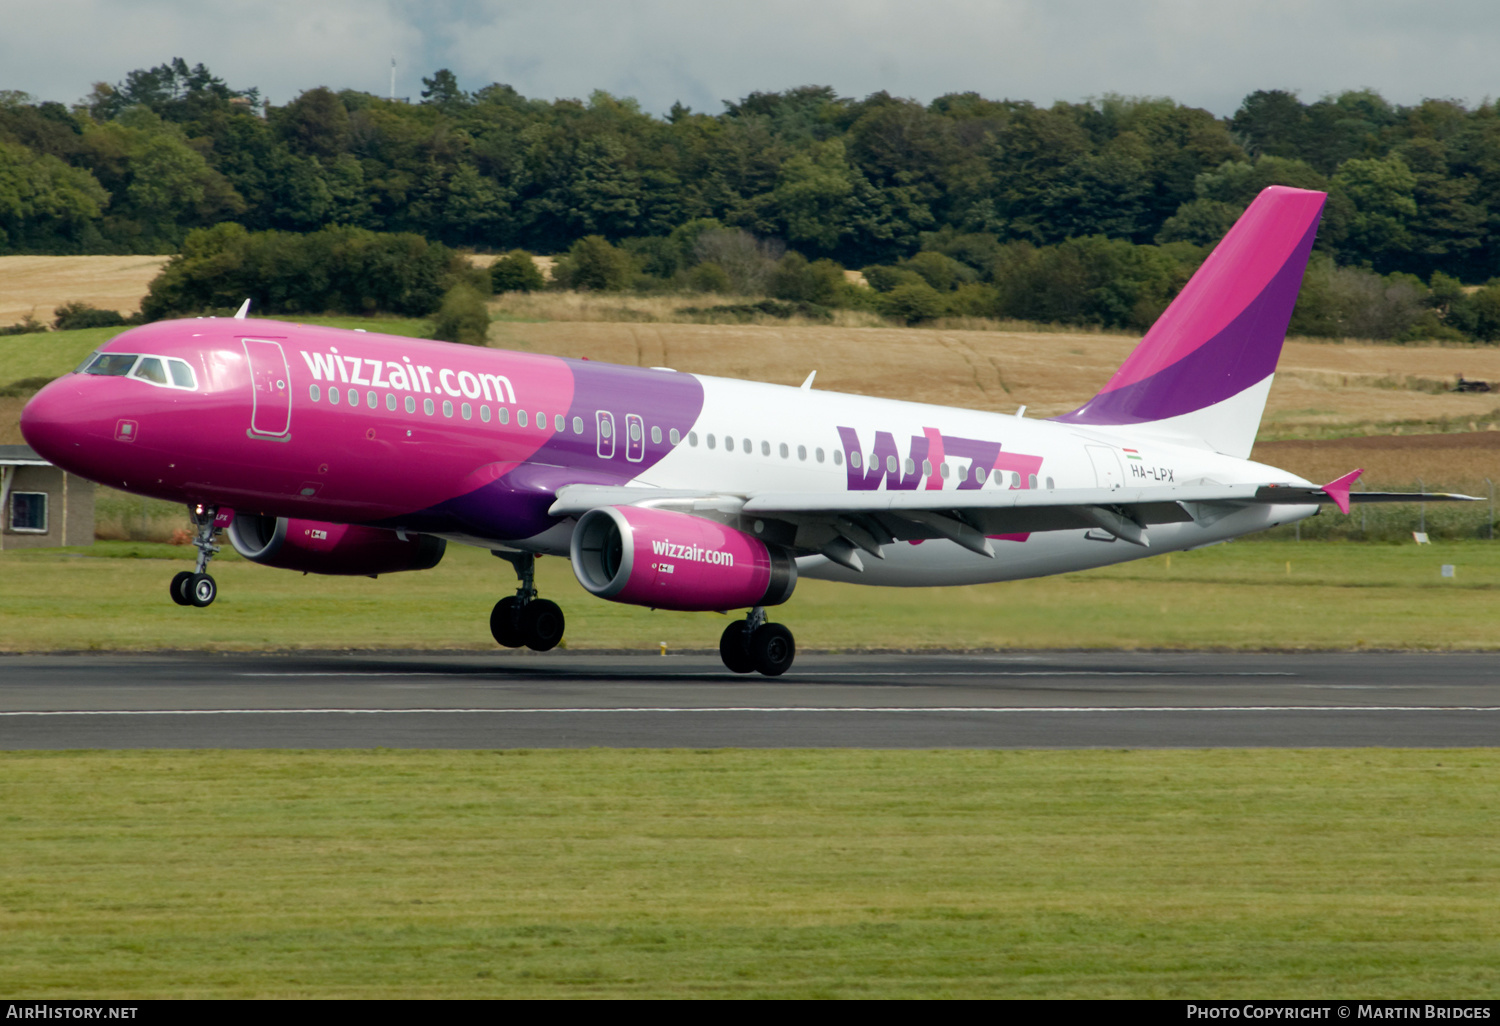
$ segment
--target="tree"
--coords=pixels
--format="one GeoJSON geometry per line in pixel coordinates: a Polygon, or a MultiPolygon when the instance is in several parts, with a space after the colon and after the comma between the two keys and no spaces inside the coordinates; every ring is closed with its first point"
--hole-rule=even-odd
{"type": "Polygon", "coordinates": [[[487,341],[490,318],[482,296],[468,284],[459,283],[446,292],[435,319],[430,337],[439,340],[457,343],[484,346],[487,341]]]}
{"type": "Polygon", "coordinates": [[[423,103],[446,109],[461,107],[472,102],[471,97],[459,88],[456,77],[449,69],[444,68],[437,70],[431,78],[425,77],[422,80],[424,88],[421,93],[423,103]]]}
{"type": "Polygon", "coordinates": [[[530,255],[521,250],[512,250],[491,265],[491,275],[492,289],[494,293],[513,292],[527,292],[538,291],[544,288],[546,283],[544,276],[530,255]]]}
{"type": "Polygon", "coordinates": [[[1415,240],[1412,229],[1417,216],[1417,207],[1414,194],[1417,183],[1415,175],[1399,155],[1393,154],[1384,160],[1358,159],[1346,161],[1333,178],[1332,187],[1353,205],[1354,213],[1347,226],[1347,246],[1372,260],[1377,268],[1390,269],[1413,248],[1415,240]]]}
{"type": "Polygon", "coordinates": [[[621,291],[628,285],[633,268],[628,254],[612,245],[601,236],[592,235],[576,241],[566,254],[554,267],[554,279],[562,287],[582,290],[621,291]]]}

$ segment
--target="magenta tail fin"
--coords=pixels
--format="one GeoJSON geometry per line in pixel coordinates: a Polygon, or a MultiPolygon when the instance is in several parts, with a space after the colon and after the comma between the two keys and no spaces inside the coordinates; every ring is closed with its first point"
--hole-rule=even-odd
{"type": "Polygon", "coordinates": [[[1248,456],[1310,254],[1326,194],[1273,185],[1257,197],[1101,391],[1081,407],[1056,419],[1084,425],[1150,425],[1158,432],[1239,456],[1248,456]]]}

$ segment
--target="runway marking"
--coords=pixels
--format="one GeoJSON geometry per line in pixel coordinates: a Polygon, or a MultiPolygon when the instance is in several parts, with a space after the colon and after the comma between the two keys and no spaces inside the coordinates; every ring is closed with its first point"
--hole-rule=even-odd
{"type": "Polygon", "coordinates": [[[1393,712],[1407,713],[1500,712],[1500,706],[1319,706],[1263,705],[1259,706],[1114,706],[988,707],[966,706],[925,707],[739,706],[699,707],[614,707],[362,708],[135,710],[50,710],[0,711],[0,717],[288,715],[307,715],[560,714],[680,714],[703,713],[851,713],[874,714],[968,713],[1024,714],[1103,713],[1134,713],[1393,712]]]}
{"type": "MultiPolygon", "coordinates": [[[[1117,677],[1292,677],[1297,673],[1287,671],[1234,671],[1212,672],[1180,671],[1066,671],[855,671],[851,672],[819,671],[799,672],[782,684],[808,677],[1117,677]]],[[[322,671],[300,672],[239,672],[234,676],[274,678],[347,677],[445,677],[498,673],[494,668],[454,673],[447,671],[322,671]]],[[[653,679],[673,677],[698,678],[717,671],[706,670],[701,672],[674,672],[648,675],[653,679]]]]}

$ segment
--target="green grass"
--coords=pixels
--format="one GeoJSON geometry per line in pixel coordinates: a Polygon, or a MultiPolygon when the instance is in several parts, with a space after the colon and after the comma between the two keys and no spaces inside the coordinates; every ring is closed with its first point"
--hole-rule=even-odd
{"type": "Polygon", "coordinates": [[[116,752],[0,754],[5,840],[0,849],[0,957],[7,992],[32,997],[550,997],[555,996],[976,997],[1496,998],[1500,898],[1500,751],[865,752],[619,751],[576,752],[116,752]]]}
{"type": "MultiPolygon", "coordinates": [[[[881,589],[802,580],[791,602],[772,613],[794,630],[803,649],[1040,648],[1309,648],[1500,649],[1500,545],[1481,541],[1441,542],[1430,546],[1266,541],[1242,542],[1052,578],[947,589],[881,589]],[[1440,577],[1441,564],[1454,564],[1455,578],[1440,577]]],[[[454,545],[436,570],[370,579],[309,576],[257,566],[226,554],[213,564],[221,597],[209,610],[176,607],[166,593],[172,574],[191,565],[193,549],[145,542],[102,542],[87,548],[0,552],[0,651],[205,649],[227,650],[387,648],[496,650],[486,628],[491,605],[515,588],[510,566],[478,549],[454,545]]],[[[566,559],[547,557],[538,561],[539,586],[567,612],[569,648],[716,649],[725,616],[654,611],[594,599],[577,584],[566,559]]]]}

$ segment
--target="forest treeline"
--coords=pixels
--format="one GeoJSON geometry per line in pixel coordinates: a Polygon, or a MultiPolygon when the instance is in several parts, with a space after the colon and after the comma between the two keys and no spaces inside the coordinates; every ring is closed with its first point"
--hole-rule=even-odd
{"type": "Polygon", "coordinates": [[[1391,337],[1500,337],[1500,285],[1474,291],[1500,274],[1500,105],[1431,100],[1407,108],[1359,90],[1307,103],[1287,91],[1255,91],[1229,119],[1162,98],[1112,98],[1047,106],[962,92],[922,104],[881,93],[854,100],[823,86],[752,94],[712,114],[676,106],[662,118],[600,91],[586,101],[529,99],[498,83],[469,94],[444,70],[427,79],[419,103],[394,102],[362,92],[317,88],[277,107],[181,59],[102,85],[73,107],[0,92],[0,253],[180,252],[191,234],[232,222],[250,234],[343,231],[408,234],[447,247],[563,254],[558,279],[581,287],[733,290],[759,281],[762,292],[825,305],[864,305],[908,320],[972,314],[1139,328],[1150,322],[1257,192],[1270,183],[1327,190],[1329,199],[1294,331],[1391,337]],[[873,290],[848,287],[841,269],[862,269],[873,290]]]}

